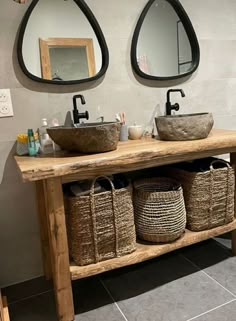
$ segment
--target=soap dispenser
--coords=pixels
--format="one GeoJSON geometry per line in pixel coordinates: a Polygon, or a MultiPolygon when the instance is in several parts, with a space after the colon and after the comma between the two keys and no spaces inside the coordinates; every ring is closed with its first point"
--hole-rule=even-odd
{"type": "Polygon", "coordinates": [[[47,132],[48,125],[47,120],[48,119],[44,118],[42,120],[41,126],[39,130],[40,142],[40,151],[42,154],[46,154],[53,153],[53,143],[47,132]]]}

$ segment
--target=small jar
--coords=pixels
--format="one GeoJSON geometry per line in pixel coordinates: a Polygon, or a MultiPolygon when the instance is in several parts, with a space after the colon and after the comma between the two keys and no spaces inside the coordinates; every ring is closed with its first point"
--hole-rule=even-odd
{"type": "Polygon", "coordinates": [[[129,139],[133,140],[137,140],[142,138],[144,130],[143,125],[132,125],[134,126],[129,126],[129,139]]]}

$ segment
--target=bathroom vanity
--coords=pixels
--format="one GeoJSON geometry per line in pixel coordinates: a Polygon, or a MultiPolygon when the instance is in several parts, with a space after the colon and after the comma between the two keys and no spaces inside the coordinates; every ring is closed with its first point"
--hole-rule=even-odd
{"type": "Polygon", "coordinates": [[[181,238],[174,242],[167,244],[158,245],[137,241],[137,250],[129,255],[85,266],[76,266],[69,258],[62,187],[62,184],[83,179],[89,179],[98,176],[143,169],[189,160],[230,153],[231,163],[236,167],[236,131],[224,130],[212,130],[208,138],[202,140],[188,141],[161,141],[149,138],[119,143],[117,150],[105,153],[89,155],[75,155],[62,152],[54,156],[34,157],[15,157],[19,169],[24,182],[35,182],[41,235],[44,269],[46,277],[53,278],[59,321],[72,321],[74,317],[74,312],[71,281],[147,260],[177,249],[232,231],[232,251],[236,256],[236,220],[227,225],[200,232],[192,232],[187,230],[181,238]]]}

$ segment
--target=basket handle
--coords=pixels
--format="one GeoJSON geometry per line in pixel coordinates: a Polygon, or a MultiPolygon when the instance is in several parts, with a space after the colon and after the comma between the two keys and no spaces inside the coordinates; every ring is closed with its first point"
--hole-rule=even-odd
{"type": "Polygon", "coordinates": [[[230,167],[229,163],[223,160],[218,159],[213,161],[212,161],[210,165],[210,170],[213,170],[214,168],[213,164],[214,165],[216,163],[220,163],[225,164],[229,169],[230,167]]]}
{"type": "Polygon", "coordinates": [[[97,241],[97,236],[96,219],[95,206],[94,201],[94,197],[95,193],[94,192],[95,184],[98,179],[103,178],[109,181],[110,184],[112,189],[111,191],[112,199],[112,206],[113,212],[112,210],[113,216],[113,223],[115,234],[115,249],[116,257],[118,254],[118,240],[117,221],[117,217],[116,212],[117,214],[117,208],[115,198],[116,191],[113,183],[109,177],[105,176],[98,176],[93,180],[90,191],[90,204],[92,221],[93,237],[94,246],[95,262],[99,262],[99,257],[97,241]]]}
{"type": "Polygon", "coordinates": [[[108,180],[111,186],[113,192],[114,190],[115,192],[115,188],[113,183],[109,177],[105,176],[99,176],[95,178],[94,179],[92,182],[90,190],[90,195],[94,195],[94,192],[96,181],[101,178],[108,180]]]}
{"type": "Polygon", "coordinates": [[[227,172],[227,195],[226,199],[225,220],[226,223],[226,215],[228,211],[228,197],[229,193],[230,169],[231,167],[229,163],[223,160],[217,159],[213,161],[212,161],[210,165],[210,169],[211,175],[210,174],[211,179],[210,190],[210,208],[209,223],[210,225],[210,221],[212,217],[213,211],[213,190],[212,192],[214,181],[214,169],[213,165],[216,163],[222,163],[226,165],[228,169],[227,172]]]}

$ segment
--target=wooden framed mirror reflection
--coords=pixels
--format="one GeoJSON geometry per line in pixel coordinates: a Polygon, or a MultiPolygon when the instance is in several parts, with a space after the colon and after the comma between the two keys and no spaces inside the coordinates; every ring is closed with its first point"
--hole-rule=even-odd
{"type": "Polygon", "coordinates": [[[89,38],[52,38],[44,39],[40,38],[39,41],[42,78],[50,80],[66,81],[71,79],[71,77],[75,79],[94,77],[96,74],[95,55],[94,52],[93,39],[89,38]],[[65,55],[67,58],[65,62],[65,55]]]}

